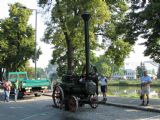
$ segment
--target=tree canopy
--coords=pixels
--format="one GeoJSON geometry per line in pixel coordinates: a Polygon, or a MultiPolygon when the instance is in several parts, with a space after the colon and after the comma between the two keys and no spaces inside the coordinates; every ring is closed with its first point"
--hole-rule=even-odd
{"type": "Polygon", "coordinates": [[[11,4],[9,10],[9,17],[1,20],[0,29],[0,62],[1,66],[0,67],[1,69],[4,68],[8,71],[17,71],[24,66],[26,62],[30,59],[34,58],[35,49],[34,30],[31,25],[28,25],[28,21],[30,16],[32,13],[32,11],[26,8],[21,4],[19,3],[14,3],[16,4],[11,4]]]}
{"type": "MultiPolygon", "coordinates": [[[[84,42],[83,21],[81,15],[86,11],[91,14],[91,18],[89,22],[90,47],[91,53],[91,60],[93,64],[97,61],[94,51],[98,49],[102,49],[106,51],[106,56],[111,57],[113,52],[107,52],[108,51],[116,51],[118,55],[114,58],[117,58],[113,61],[119,66],[123,65],[124,60],[131,50],[131,44],[123,42],[123,37],[120,25],[122,19],[124,19],[124,13],[128,8],[124,1],[117,1],[109,0],[111,1],[95,0],[56,0],[54,5],[50,6],[51,10],[51,20],[47,24],[47,28],[44,37],[44,41],[50,43],[54,44],[53,58],[52,63],[57,63],[59,67],[58,68],[59,73],[66,73],[67,69],[66,70],[67,62],[67,56],[69,60],[68,67],[76,72],[80,70],[85,63],[84,52],[84,42]],[[103,40],[100,42],[97,36],[102,36],[103,40]],[[110,46],[118,46],[116,47],[108,47],[110,46]],[[126,49],[126,50],[121,49],[123,48],[126,49]]],[[[44,7],[44,5],[51,5],[42,0],[39,0],[39,4],[44,7]]]]}
{"type": "Polygon", "coordinates": [[[146,50],[144,51],[144,55],[147,56],[151,56],[149,57],[155,61],[155,62],[160,63],[160,19],[160,1],[158,0],[132,0],[131,3],[131,12],[129,13],[125,22],[128,29],[126,36],[126,37],[129,42],[134,44],[137,39],[139,39],[139,36],[147,40],[143,43],[142,44],[146,46],[146,50]]]}

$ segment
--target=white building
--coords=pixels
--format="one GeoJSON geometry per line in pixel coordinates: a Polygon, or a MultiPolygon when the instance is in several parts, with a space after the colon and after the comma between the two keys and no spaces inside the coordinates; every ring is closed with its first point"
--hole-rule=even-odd
{"type": "Polygon", "coordinates": [[[136,79],[136,70],[129,69],[125,69],[124,72],[124,74],[121,74],[117,72],[113,74],[112,79],[127,79],[132,80],[136,79]]]}
{"type": "MultiPolygon", "coordinates": [[[[137,79],[136,72],[137,66],[140,66],[140,64],[138,64],[135,62],[131,62],[129,63],[130,62],[126,63],[125,64],[123,68],[124,72],[123,74],[121,73],[116,72],[116,73],[113,74],[112,79],[127,79],[132,80],[137,79]]],[[[143,63],[145,67],[145,68],[148,72],[148,74],[152,77],[156,75],[157,74],[158,66],[160,65],[152,61],[144,61],[143,63]]]]}
{"type": "Polygon", "coordinates": [[[136,75],[136,70],[129,69],[125,69],[125,73],[126,79],[133,80],[137,78],[136,75]]]}

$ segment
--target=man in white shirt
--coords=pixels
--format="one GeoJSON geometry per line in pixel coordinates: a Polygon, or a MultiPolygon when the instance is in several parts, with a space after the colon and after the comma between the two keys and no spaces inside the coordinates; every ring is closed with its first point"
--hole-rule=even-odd
{"type": "Polygon", "coordinates": [[[106,101],[107,100],[106,96],[107,86],[107,81],[106,77],[102,76],[101,75],[100,81],[101,87],[101,91],[103,95],[103,100],[106,101]]]}
{"type": "Polygon", "coordinates": [[[144,71],[144,74],[141,79],[141,90],[142,104],[141,105],[148,105],[149,103],[149,97],[150,89],[151,77],[147,75],[147,71],[144,71]],[[145,97],[144,99],[145,94],[147,98],[147,103],[145,104],[145,97]]]}

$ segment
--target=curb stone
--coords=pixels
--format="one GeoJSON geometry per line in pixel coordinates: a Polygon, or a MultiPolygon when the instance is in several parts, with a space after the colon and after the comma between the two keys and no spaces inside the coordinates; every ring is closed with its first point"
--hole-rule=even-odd
{"type": "MultiPolygon", "coordinates": [[[[140,106],[131,105],[127,104],[115,103],[109,102],[99,101],[98,104],[107,105],[118,107],[126,108],[140,110],[144,111],[153,112],[160,113],[160,109],[153,108],[149,108],[140,106]]],[[[45,96],[49,96],[52,97],[52,95],[50,94],[44,94],[46,93],[42,94],[45,96]]]]}
{"type": "Polygon", "coordinates": [[[155,112],[160,113],[160,110],[155,108],[149,108],[138,106],[131,105],[125,104],[116,103],[106,102],[100,101],[99,104],[107,105],[119,107],[127,108],[139,110],[151,112],[155,112]]]}

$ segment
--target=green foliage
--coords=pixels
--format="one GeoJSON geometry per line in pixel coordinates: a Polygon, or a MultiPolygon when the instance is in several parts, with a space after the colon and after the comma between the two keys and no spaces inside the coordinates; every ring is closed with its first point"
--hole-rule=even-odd
{"type": "MultiPolygon", "coordinates": [[[[23,71],[27,72],[29,79],[35,79],[35,68],[30,66],[29,61],[27,61],[24,66],[19,67],[17,70],[18,71],[23,71]]],[[[43,68],[37,68],[37,78],[44,79],[48,78],[47,77],[45,72],[43,68]]]]}
{"type": "Polygon", "coordinates": [[[119,67],[121,67],[123,64],[124,60],[129,54],[132,49],[131,45],[128,43],[123,41],[123,40],[120,39],[114,42],[113,43],[109,48],[108,51],[106,51],[105,55],[110,58],[111,61],[119,67]]]}
{"type": "MultiPolygon", "coordinates": [[[[110,80],[109,82],[108,80],[108,85],[111,86],[129,86],[127,87],[132,86],[140,86],[141,82],[140,80],[110,80]]],[[[153,80],[151,84],[151,86],[158,87],[160,86],[160,81],[158,80],[153,80]]]]}
{"type": "Polygon", "coordinates": [[[138,72],[136,73],[138,78],[140,78],[142,74],[143,71],[141,67],[139,66],[137,66],[136,71],[138,72]]]}
{"type": "MultiPolygon", "coordinates": [[[[51,20],[48,24],[45,35],[44,40],[45,41],[53,44],[55,49],[53,52],[53,57],[52,64],[56,62],[58,65],[58,74],[61,75],[67,72],[67,55],[68,48],[71,49],[70,52],[72,60],[71,65],[73,72],[80,73],[82,70],[83,65],[85,64],[84,47],[84,35],[83,28],[84,24],[82,19],[81,16],[85,11],[87,11],[91,14],[91,18],[89,22],[90,26],[90,46],[91,50],[97,49],[96,48],[98,44],[98,41],[94,40],[97,38],[94,34],[98,31],[98,25],[102,24],[110,19],[110,12],[108,9],[108,7],[104,1],[90,0],[86,1],[76,0],[63,0],[61,1],[57,0],[54,5],[52,9],[51,16],[51,20]],[[70,46],[68,46],[68,41],[70,42],[70,46]],[[76,67],[79,66],[81,67],[76,67]]],[[[91,54],[91,58],[94,58],[94,54],[92,52],[91,54]]]]}
{"type": "Polygon", "coordinates": [[[96,63],[97,64],[95,64],[99,74],[110,77],[112,73],[112,65],[114,65],[110,63],[110,60],[103,55],[99,57],[96,63]]]}
{"type": "Polygon", "coordinates": [[[0,63],[2,68],[6,68],[7,71],[17,71],[24,66],[25,66],[25,64],[29,59],[34,58],[34,53],[35,49],[34,44],[34,31],[30,24],[29,26],[27,23],[32,12],[31,11],[31,10],[25,8],[19,3],[15,3],[10,6],[9,13],[9,17],[2,20],[1,19],[0,30],[0,49],[1,47],[0,54],[0,63]]]}
{"type": "Polygon", "coordinates": [[[8,42],[2,39],[0,41],[0,63],[2,68],[2,65],[4,58],[5,60],[7,50],[8,48],[8,42]]]}
{"type": "Polygon", "coordinates": [[[157,78],[160,79],[160,65],[159,65],[157,74],[157,78]]]}
{"type": "Polygon", "coordinates": [[[125,22],[127,27],[129,28],[127,32],[127,36],[126,37],[128,41],[134,44],[135,42],[138,38],[140,36],[146,39],[147,40],[143,43],[146,47],[146,51],[145,49],[144,54],[146,56],[150,56],[155,62],[160,63],[160,28],[159,30],[160,22],[159,23],[160,15],[159,13],[160,9],[160,1],[156,0],[148,1],[148,3],[146,3],[146,0],[141,1],[131,2],[131,9],[132,9],[128,16],[128,18],[125,22]]]}
{"type": "MultiPolygon", "coordinates": [[[[51,62],[53,65],[54,63],[58,64],[58,75],[62,75],[68,71],[67,66],[67,58],[69,62],[68,67],[72,68],[73,72],[77,73],[81,73],[83,67],[85,63],[84,46],[84,35],[83,28],[84,24],[81,15],[86,11],[91,14],[91,18],[89,22],[89,28],[90,46],[91,52],[90,56],[92,61],[90,62],[95,63],[97,59],[92,51],[97,49],[101,49],[106,50],[106,55],[108,60],[113,60],[114,64],[118,66],[123,65],[124,60],[131,50],[131,45],[123,41],[123,34],[124,34],[121,22],[124,18],[124,13],[127,11],[128,7],[125,2],[125,0],[118,1],[110,0],[109,1],[97,0],[55,0],[55,4],[51,4],[43,0],[39,0],[39,5],[43,7],[48,6],[51,10],[51,21],[47,22],[47,26],[45,34],[43,40],[48,43],[52,43],[54,45],[53,58],[51,62]],[[103,39],[102,43],[99,42],[98,35],[101,35],[103,39]],[[116,48],[112,48],[112,46],[117,46],[116,48]],[[115,55],[115,58],[111,57],[115,55]],[[111,43],[112,44],[108,44],[108,42],[111,43]],[[117,50],[118,48],[121,48],[117,51],[117,50]]],[[[102,68],[98,68],[106,75],[111,74],[111,69],[105,63],[101,63],[102,68]]]]}
{"type": "Polygon", "coordinates": [[[48,78],[47,77],[45,72],[43,68],[37,68],[37,78],[44,79],[48,78]]]}
{"type": "Polygon", "coordinates": [[[122,24],[125,19],[125,13],[128,9],[128,7],[124,0],[120,1],[110,0],[109,1],[107,0],[106,2],[108,5],[112,14],[111,15],[111,19],[110,21],[105,23],[104,26],[101,27],[100,33],[102,33],[104,30],[104,34],[102,34],[102,39],[103,37],[102,44],[102,48],[105,49],[105,53],[104,55],[107,59],[108,62],[105,63],[108,64],[109,66],[113,65],[112,66],[109,73],[109,71],[108,70],[108,74],[110,74],[116,71],[117,71],[121,70],[119,68],[124,64],[124,60],[129,54],[132,49],[132,45],[128,42],[125,42],[124,35],[127,29],[122,24]]]}

